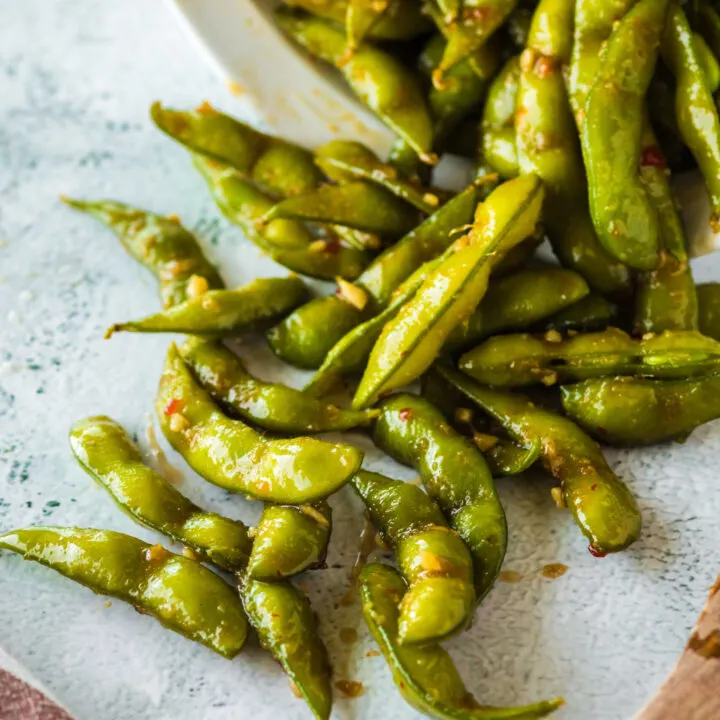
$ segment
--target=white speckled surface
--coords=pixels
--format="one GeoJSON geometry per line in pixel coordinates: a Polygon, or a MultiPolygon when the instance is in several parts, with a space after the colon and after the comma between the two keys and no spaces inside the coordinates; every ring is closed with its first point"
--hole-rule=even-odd
{"type": "MultiPolygon", "coordinates": [[[[151,538],[152,534],[134,526],[71,460],[65,435],[70,422],[90,413],[106,412],[142,436],[168,338],[126,335],[103,341],[102,330],[112,321],[146,314],[159,307],[152,279],[126,256],[109,233],[59,204],[57,195],[108,196],[163,212],[178,212],[198,233],[230,285],[277,271],[220,220],[183,153],[149,125],[146,109],[154,98],[182,108],[206,98],[238,114],[244,109],[206,67],[160,3],[139,0],[0,0],[0,491],[0,530],[33,523],[74,524],[112,528],[151,538]]],[[[615,466],[636,492],[646,518],[643,539],[624,555],[593,560],[567,514],[553,509],[548,482],[507,481],[502,488],[512,534],[506,567],[524,574],[519,584],[499,584],[481,608],[471,631],[448,644],[471,688],[487,703],[517,703],[562,693],[569,704],[557,717],[567,720],[619,720],[630,717],[669,671],[720,567],[716,551],[720,495],[717,489],[720,423],[698,430],[685,445],[612,455],[615,466]],[[570,571],[556,582],[543,579],[539,570],[548,562],[566,562],[570,571]]],[[[302,703],[293,697],[278,666],[253,643],[231,663],[171,633],[121,603],[105,608],[103,599],[45,569],[4,554],[0,558],[0,646],[30,668],[80,720],[229,720],[309,717],[302,703]]],[[[334,718],[414,718],[394,690],[382,657],[364,657],[372,645],[362,626],[358,607],[334,608],[344,591],[361,518],[358,504],[347,490],[335,498],[336,526],[328,569],[301,580],[312,596],[339,677],[363,681],[367,692],[358,700],[337,699],[334,718]],[[344,646],[336,636],[341,627],[357,627],[361,639],[355,647],[344,646]]],[[[250,521],[259,509],[212,488],[186,471],[185,492],[213,508],[250,521]]],[[[244,354],[267,377],[300,378],[280,368],[259,343],[246,342],[244,354]]],[[[368,464],[409,478],[413,474],[369,451],[368,464]]],[[[700,279],[720,278],[718,260],[708,256],[699,269],[700,279]]]]}

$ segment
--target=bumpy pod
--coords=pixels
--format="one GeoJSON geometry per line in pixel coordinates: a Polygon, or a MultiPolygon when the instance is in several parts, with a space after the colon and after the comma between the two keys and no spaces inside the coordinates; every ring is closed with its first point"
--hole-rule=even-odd
{"type": "Polygon", "coordinates": [[[610,326],[615,324],[619,313],[619,307],[598,294],[592,293],[591,294],[555,314],[539,324],[539,329],[545,331],[554,329],[565,333],[570,330],[586,332],[603,330],[610,326]]]}
{"type": "Polygon", "coordinates": [[[370,631],[383,653],[390,669],[395,683],[406,702],[421,713],[444,720],[536,720],[549,715],[563,704],[563,699],[541,702],[523,707],[503,708],[480,705],[466,688],[447,652],[439,645],[416,646],[402,645],[397,642],[400,610],[407,588],[398,572],[387,566],[374,563],[365,566],[360,577],[360,591],[363,615],[370,631]]]}
{"type": "Polygon", "coordinates": [[[408,394],[390,396],[380,404],[381,414],[375,424],[373,439],[376,444],[395,459],[413,467],[417,470],[428,493],[439,505],[452,527],[466,543],[473,557],[475,585],[478,599],[482,599],[492,586],[502,563],[507,544],[507,529],[504,511],[498,498],[490,472],[482,456],[472,442],[456,433],[445,421],[442,415],[427,400],[408,394]]]}
{"type": "Polygon", "coordinates": [[[139,451],[123,428],[109,417],[95,416],[76,422],[70,430],[70,446],[75,457],[86,472],[108,491],[121,509],[141,524],[166,535],[190,548],[201,558],[231,571],[241,570],[247,563],[251,547],[248,530],[242,523],[202,509],[190,501],[160,475],[144,463],[139,451]]]}
{"type": "Polygon", "coordinates": [[[173,344],[169,350],[155,403],[156,411],[162,431],[170,443],[203,478],[225,489],[280,504],[303,504],[327,497],[345,484],[359,467],[363,456],[362,452],[346,445],[326,443],[310,438],[268,440],[251,428],[222,414],[205,390],[195,381],[173,344]]]}
{"type": "Polygon", "coordinates": [[[439,371],[472,401],[503,426],[507,433],[519,443],[530,444],[539,439],[542,449],[542,463],[551,474],[560,481],[565,502],[582,532],[589,539],[591,553],[602,554],[621,551],[634,542],[640,534],[642,519],[635,500],[626,485],[616,476],[608,465],[599,446],[571,421],[550,411],[538,407],[522,395],[495,390],[479,385],[460,373],[441,366],[439,371]]]}
{"type": "Polygon", "coordinates": [[[226,337],[264,330],[273,325],[306,300],[309,295],[308,288],[301,279],[295,276],[284,278],[259,278],[236,290],[212,290],[160,312],[139,320],[115,324],[106,331],[106,339],[116,332],[181,333],[214,337],[226,337]]]}
{"type": "Polygon", "coordinates": [[[636,375],[660,379],[686,378],[710,373],[720,369],[720,343],[695,331],[670,331],[637,339],[616,328],[609,328],[603,332],[580,334],[564,338],[552,330],[543,337],[526,334],[499,336],[490,339],[461,357],[459,367],[479,382],[492,385],[509,387],[572,381],[611,375],[636,375]]]}
{"type": "Polygon", "coordinates": [[[617,445],[649,445],[675,439],[684,440],[695,428],[720,416],[720,374],[696,379],[663,381],[627,377],[595,379],[561,387],[562,404],[566,413],[601,442],[617,445]]]}
{"type": "Polygon", "coordinates": [[[235,657],[243,647],[247,633],[247,621],[240,601],[233,589],[214,573],[194,560],[170,553],[160,546],[152,546],[133,537],[117,532],[92,529],[49,527],[35,527],[12,531],[0,536],[0,548],[19,553],[27,560],[34,560],[87,587],[99,594],[106,595],[128,602],[142,612],[151,615],[166,627],[202,644],[229,659],[235,657]]]}
{"type": "Polygon", "coordinates": [[[241,360],[221,343],[207,342],[197,338],[188,338],[180,348],[180,353],[201,385],[218,402],[230,412],[260,427],[278,433],[297,434],[339,431],[367,424],[377,415],[376,411],[350,411],[318,400],[305,393],[282,384],[262,381],[248,373],[241,360]]]}
{"type": "Polygon", "coordinates": [[[361,470],[353,479],[352,485],[364,502],[371,520],[387,542],[394,548],[401,571],[409,585],[400,609],[398,640],[400,644],[433,642],[441,640],[465,626],[473,610],[475,597],[472,558],[462,539],[448,527],[439,507],[417,486],[361,470]]]}
{"type": "Polygon", "coordinates": [[[195,237],[181,225],[177,218],[166,217],[110,200],[88,201],[74,200],[62,197],[63,202],[74,208],[90,215],[111,229],[131,256],[154,274],[159,282],[160,293],[165,309],[185,301],[189,296],[189,287],[199,282],[206,289],[219,289],[225,287],[216,270],[206,259],[195,237]]]}

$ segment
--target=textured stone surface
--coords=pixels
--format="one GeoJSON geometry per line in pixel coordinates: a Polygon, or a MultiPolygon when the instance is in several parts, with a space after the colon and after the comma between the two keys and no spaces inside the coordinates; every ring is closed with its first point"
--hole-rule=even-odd
{"type": "MultiPolygon", "coordinates": [[[[209,71],[158,0],[0,0],[0,393],[0,529],[36,523],[106,527],[152,539],[154,535],[133,525],[72,461],[65,436],[71,422],[90,413],[109,413],[144,440],[145,413],[149,413],[168,337],[121,335],[104,342],[102,332],[111,322],[150,313],[159,306],[152,278],[125,255],[110,233],[58,203],[58,194],[112,197],[163,212],[177,212],[195,230],[231,285],[278,272],[219,219],[183,153],[149,125],[146,108],[156,98],[183,108],[206,98],[237,112],[239,104],[209,71]]],[[[472,630],[448,644],[471,688],[487,704],[516,703],[561,694],[569,704],[558,716],[567,720],[621,720],[630,716],[661,681],[681,651],[718,568],[720,424],[698,430],[685,444],[614,454],[610,458],[638,495],[645,519],[643,539],[625,554],[600,560],[591,557],[568,515],[553,509],[549,481],[506,481],[501,489],[509,517],[511,543],[506,568],[523,573],[518,584],[499,584],[479,611],[472,630]],[[565,562],[570,570],[557,581],[543,579],[540,568],[550,562],[565,562]]],[[[80,720],[223,720],[309,717],[301,702],[293,697],[278,666],[251,641],[246,653],[231,663],[171,633],[121,603],[105,608],[103,599],[49,571],[4,553],[0,558],[0,645],[34,672],[80,720]]],[[[358,503],[348,490],[333,499],[337,522],[327,569],[302,580],[318,610],[338,678],[358,680],[366,686],[362,698],[336,700],[335,718],[409,718],[415,715],[397,696],[382,658],[364,655],[372,647],[356,606],[335,607],[345,590],[362,518],[358,503]],[[354,646],[343,645],[337,633],[343,627],[357,627],[361,640],[354,646]]],[[[252,522],[260,508],[207,486],[178,462],[185,472],[184,492],[212,508],[252,522]]],[[[266,377],[300,381],[301,375],[281,367],[257,341],[240,346],[251,367],[266,377]]],[[[368,466],[409,478],[413,474],[369,451],[368,466]]],[[[720,277],[716,259],[704,258],[701,278],[720,277]]]]}

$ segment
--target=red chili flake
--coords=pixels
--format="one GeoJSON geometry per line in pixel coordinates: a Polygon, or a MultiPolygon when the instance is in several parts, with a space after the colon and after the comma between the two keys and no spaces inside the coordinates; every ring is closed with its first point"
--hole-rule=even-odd
{"type": "Polygon", "coordinates": [[[588,547],[589,552],[595,557],[599,558],[603,558],[608,554],[601,551],[596,548],[591,544],[588,547]]]}
{"type": "Polygon", "coordinates": [[[400,420],[404,422],[408,420],[411,416],[413,411],[409,408],[405,408],[400,410],[398,415],[400,420]]]}
{"type": "Polygon", "coordinates": [[[329,254],[335,255],[340,251],[341,245],[339,241],[335,238],[328,240],[323,251],[329,254]]]}
{"type": "Polygon", "coordinates": [[[182,400],[178,398],[172,398],[167,404],[164,409],[164,414],[167,416],[173,415],[181,409],[182,405],[182,400]]]}
{"type": "Polygon", "coordinates": [[[598,485],[596,482],[595,484],[591,485],[590,489],[592,490],[590,491],[595,491],[597,489],[598,485]]]}
{"type": "Polygon", "coordinates": [[[641,167],[657,167],[664,168],[666,165],[665,159],[660,149],[656,146],[651,146],[643,148],[641,162],[641,167]]]}

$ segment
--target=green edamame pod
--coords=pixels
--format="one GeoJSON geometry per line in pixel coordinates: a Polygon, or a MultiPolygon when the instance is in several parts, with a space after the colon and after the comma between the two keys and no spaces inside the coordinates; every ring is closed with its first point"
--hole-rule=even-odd
{"type": "MultiPolygon", "coordinates": [[[[388,248],[371,263],[358,279],[356,284],[367,293],[376,310],[381,310],[389,304],[394,291],[424,263],[443,252],[454,239],[453,231],[464,226],[471,221],[477,199],[494,187],[492,180],[480,180],[454,197],[399,241],[388,248]]],[[[315,299],[298,309],[268,333],[268,341],[272,349],[281,359],[303,368],[317,368],[331,361],[330,355],[335,345],[372,313],[372,308],[360,310],[336,296],[315,299]]],[[[362,356],[360,371],[363,367],[367,356],[362,356]]],[[[373,335],[373,344],[378,336],[373,335]]]]}
{"type": "Polygon", "coordinates": [[[262,225],[260,221],[274,207],[274,202],[231,167],[208,159],[196,154],[192,162],[206,180],[214,200],[227,219],[241,229],[249,240],[282,266],[301,274],[320,279],[331,280],[339,276],[351,280],[357,278],[372,257],[367,252],[343,246],[337,242],[322,242],[314,239],[304,224],[291,220],[278,220],[262,225]]]}
{"type": "Polygon", "coordinates": [[[709,192],[713,214],[710,223],[715,227],[720,226],[720,120],[716,106],[700,64],[689,23],[681,7],[675,2],[671,2],[662,42],[662,58],[676,79],[676,91],[675,106],[680,134],[685,145],[689,148],[698,164],[709,192]]]}
{"type": "Polygon", "coordinates": [[[407,141],[424,162],[434,163],[435,159],[431,154],[432,140],[432,122],[421,88],[415,76],[391,55],[378,48],[365,44],[348,56],[345,35],[325,21],[315,17],[299,15],[281,8],[275,11],[275,19],[281,29],[312,55],[332,64],[340,71],[355,94],[366,105],[392,130],[407,141]]]}
{"type": "Polygon", "coordinates": [[[235,657],[243,647],[247,633],[247,621],[240,601],[233,589],[214,573],[194,560],[170,553],[160,546],[152,546],[133,537],[117,532],[92,529],[49,527],[30,527],[0,535],[0,548],[19,553],[27,560],[36,561],[89,588],[96,593],[110,596],[129,603],[142,612],[151,615],[167,628],[198,642],[229,659],[235,657]]]}
{"type": "Polygon", "coordinates": [[[308,288],[301,279],[295,276],[284,278],[259,278],[236,290],[212,290],[160,312],[139,320],[114,324],[106,332],[106,339],[116,332],[143,332],[152,333],[173,332],[215,337],[225,337],[263,330],[273,325],[309,298],[308,288]]]}
{"type": "Polygon", "coordinates": [[[609,328],[602,332],[580,334],[563,339],[557,331],[551,331],[544,336],[535,336],[527,334],[496,336],[461,357],[459,368],[479,382],[496,386],[515,387],[542,383],[548,385],[609,375],[634,375],[662,379],[686,378],[711,373],[720,369],[720,343],[695,331],[668,331],[635,339],[617,328],[609,328]]]}
{"type": "Polygon", "coordinates": [[[436,87],[442,86],[446,71],[461,62],[484,45],[505,20],[518,3],[518,0],[464,0],[457,20],[447,24],[444,18],[433,18],[448,42],[439,65],[434,74],[433,82],[436,87]]]}
{"type": "Polygon", "coordinates": [[[699,312],[699,329],[702,334],[720,341],[720,283],[706,283],[697,286],[697,292],[699,312]]]}
{"type": "Polygon", "coordinates": [[[264,382],[249,374],[240,358],[220,343],[208,342],[198,338],[188,338],[180,347],[179,352],[201,385],[218,402],[231,413],[251,422],[255,425],[277,433],[298,434],[339,431],[369,424],[378,413],[372,410],[355,412],[322,402],[300,391],[279,383],[264,382]]]}
{"type": "Polygon", "coordinates": [[[317,719],[326,720],[330,717],[332,705],[331,670],[326,648],[319,635],[315,618],[308,599],[288,582],[267,583],[245,577],[242,581],[241,596],[249,621],[257,633],[261,644],[282,666],[293,685],[306,702],[317,719]]]}
{"type": "Polygon", "coordinates": [[[369,182],[355,181],[340,185],[326,185],[304,194],[288,198],[275,205],[265,216],[264,221],[267,222],[278,219],[288,219],[336,224],[368,232],[395,237],[402,236],[418,224],[418,213],[405,202],[383,188],[369,182]]]}
{"type": "Polygon", "coordinates": [[[331,532],[332,510],[324,500],[314,504],[297,507],[276,505],[266,505],[254,534],[252,550],[246,573],[248,578],[268,582],[278,581],[309,569],[320,566],[324,561],[331,532]]]}
{"type": "Polygon", "coordinates": [[[427,400],[408,394],[398,394],[388,398],[380,403],[381,414],[375,423],[373,438],[375,444],[395,459],[416,469],[429,495],[437,502],[451,526],[466,543],[473,557],[475,586],[479,602],[491,588],[500,569],[505,553],[507,541],[507,529],[504,511],[498,498],[490,472],[481,454],[471,441],[454,432],[441,415],[427,400]]]}
{"type": "Polygon", "coordinates": [[[290,440],[269,440],[239,421],[229,419],[220,412],[207,393],[196,383],[175,346],[170,345],[155,405],[161,429],[168,441],[184,458],[195,471],[207,480],[228,490],[279,504],[304,504],[327,497],[345,484],[359,467],[363,456],[362,452],[350,446],[323,442],[307,437],[290,440]]]}
{"type": "MultiPolygon", "coordinates": [[[[420,5],[412,0],[392,0],[378,18],[366,30],[366,37],[379,40],[404,40],[411,39],[431,29],[432,23],[422,14],[420,5]]],[[[349,8],[349,0],[284,0],[285,4],[292,7],[299,7],[315,15],[331,20],[340,25],[347,24],[349,8]]],[[[360,39],[356,38],[356,44],[360,45],[360,39]]],[[[347,44],[352,47],[350,37],[347,44]]]]}
{"type": "Polygon", "coordinates": [[[634,542],[640,534],[642,519],[635,500],[626,485],[616,476],[608,465],[599,446],[579,429],[573,422],[548,410],[539,408],[522,395],[495,390],[479,385],[460,373],[445,367],[438,367],[439,372],[476,404],[504,427],[507,432],[519,443],[530,443],[537,439],[541,441],[543,466],[560,481],[565,502],[581,530],[590,542],[590,551],[596,555],[621,551],[634,542]]]}
{"type": "Polygon", "coordinates": [[[716,59],[720,57],[720,12],[708,2],[696,3],[692,10],[693,25],[706,41],[708,49],[716,59]]]}
{"type": "Polygon", "coordinates": [[[485,293],[492,267],[507,251],[533,232],[541,210],[544,191],[538,178],[530,175],[507,182],[497,188],[477,210],[470,235],[456,242],[440,263],[427,276],[412,298],[401,308],[396,317],[385,326],[369,358],[367,367],[353,400],[353,408],[360,409],[372,405],[381,393],[406,385],[421,375],[432,363],[452,330],[474,311],[485,293]]]}
{"type": "Polygon", "coordinates": [[[471,555],[461,538],[449,528],[438,506],[418,486],[361,470],[353,479],[352,485],[365,504],[371,520],[383,537],[394,549],[400,569],[409,585],[401,605],[398,626],[398,641],[401,645],[436,642],[463,628],[468,621],[474,606],[473,568],[471,555]]]}
{"type": "Polygon", "coordinates": [[[660,222],[661,251],[657,268],[639,275],[635,297],[634,330],[640,335],[650,332],[661,332],[667,330],[686,330],[697,329],[697,297],[694,282],[687,255],[685,232],[676,207],[663,157],[647,116],[643,120],[643,147],[640,165],[640,177],[655,208],[660,222]]]}
{"type": "Polygon", "coordinates": [[[701,34],[693,32],[693,44],[697,58],[698,63],[705,78],[710,93],[714,94],[720,86],[720,65],[714,54],[701,34]]]}
{"type": "Polygon", "coordinates": [[[523,707],[505,708],[481,706],[466,688],[447,652],[440,645],[414,646],[398,644],[399,610],[406,592],[405,584],[397,571],[385,565],[373,563],[365,566],[360,576],[360,592],[363,615],[370,631],[380,648],[390,668],[395,683],[405,701],[421,713],[443,720],[535,720],[549,715],[563,704],[563,699],[541,702],[523,707]]]}
{"type": "Polygon", "coordinates": [[[180,224],[179,220],[173,217],[165,217],[110,200],[82,201],[61,197],[62,201],[74,208],[90,215],[111,229],[131,256],[154,274],[158,280],[163,307],[168,308],[187,299],[189,284],[199,282],[192,279],[197,277],[202,285],[210,289],[224,288],[224,283],[213,266],[207,261],[195,237],[180,224]]]}
{"type": "Polygon", "coordinates": [[[657,266],[660,246],[658,215],[639,176],[638,159],[641,155],[644,101],[655,67],[668,4],[667,0],[641,0],[617,23],[605,46],[597,77],[587,101],[581,135],[583,154],[587,171],[591,214],[598,237],[608,252],[631,267],[649,271],[657,266]]]}
{"type": "Polygon", "coordinates": [[[516,101],[521,71],[519,57],[512,57],[506,63],[490,85],[483,112],[480,128],[481,140],[479,144],[481,155],[481,161],[486,163],[504,178],[512,178],[518,175],[518,165],[516,145],[515,118],[516,101]]]}
{"type": "MultiPolygon", "coordinates": [[[[381,162],[374,153],[360,142],[348,140],[333,140],[315,150],[315,162],[329,178],[339,183],[346,183],[352,180],[363,180],[375,184],[424,212],[429,214],[434,212],[439,203],[438,197],[418,187],[398,174],[398,170],[388,163],[381,162]]],[[[380,208],[375,208],[376,214],[380,208]]]]}
{"type": "Polygon", "coordinates": [[[649,445],[675,439],[684,440],[695,428],[720,416],[720,375],[716,374],[698,379],[663,381],[627,377],[594,379],[561,387],[563,410],[593,436],[602,442],[614,445],[649,445]]]}
{"type": "Polygon", "coordinates": [[[452,332],[445,344],[445,349],[455,350],[463,348],[498,333],[528,329],[588,295],[589,287],[583,278],[576,272],[561,268],[548,267],[522,270],[490,282],[486,293],[474,313],[452,332]]]}
{"type": "Polygon", "coordinates": [[[521,174],[534,173],[543,180],[547,195],[543,211],[543,220],[554,252],[562,264],[580,273],[593,288],[601,292],[619,295],[628,294],[631,286],[628,269],[603,248],[595,233],[588,208],[586,185],[581,155],[563,76],[563,67],[570,54],[574,3],[569,0],[542,0],[534,14],[528,39],[528,47],[521,56],[516,100],[515,133],[518,167],[521,174]]]}
{"type": "Polygon", "coordinates": [[[388,156],[388,162],[406,177],[425,184],[429,182],[431,177],[432,168],[421,160],[416,151],[401,137],[397,137],[390,149],[388,156]]]}
{"type": "Polygon", "coordinates": [[[75,423],[70,429],[70,445],[76,459],[86,472],[108,491],[120,508],[141,524],[162,533],[192,549],[199,557],[230,571],[241,570],[247,563],[251,547],[247,529],[242,523],[202,509],[185,497],[160,475],[143,462],[140,452],[124,429],[108,416],[94,416],[75,423]]]}
{"type": "Polygon", "coordinates": [[[619,313],[618,307],[598,294],[592,293],[581,300],[555,314],[539,325],[539,330],[546,331],[555,329],[561,332],[574,331],[586,332],[603,330],[616,323],[619,313]]]}
{"type": "Polygon", "coordinates": [[[154,102],[150,110],[150,117],[159,129],[194,153],[231,166],[245,177],[266,191],[283,197],[305,193],[315,188],[323,177],[313,162],[312,152],[279,138],[266,135],[204,103],[193,111],[181,111],[163,107],[160,102],[154,102]]]}

